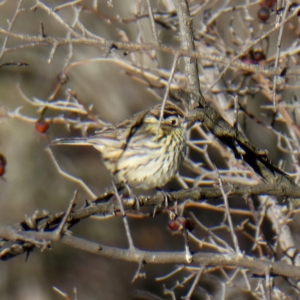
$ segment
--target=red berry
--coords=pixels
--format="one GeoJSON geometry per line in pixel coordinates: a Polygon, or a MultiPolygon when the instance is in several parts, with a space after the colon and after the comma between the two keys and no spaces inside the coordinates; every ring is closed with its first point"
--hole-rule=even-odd
{"type": "Polygon", "coordinates": [[[169,229],[172,231],[179,231],[181,228],[182,227],[180,223],[176,220],[169,220],[168,225],[169,229]]]}
{"type": "Polygon", "coordinates": [[[5,172],[5,167],[1,165],[0,166],[0,176],[3,176],[5,172]]]}
{"type": "Polygon", "coordinates": [[[181,231],[184,229],[189,230],[187,231],[191,231],[194,229],[194,225],[192,221],[188,218],[183,217],[179,217],[174,220],[169,220],[168,225],[168,226],[171,231],[181,231]]]}
{"type": "Polygon", "coordinates": [[[36,121],[35,126],[36,130],[41,133],[45,133],[48,129],[49,127],[49,123],[42,117],[36,121]]]}
{"type": "Polygon", "coordinates": [[[6,159],[4,155],[0,153],[0,177],[1,175],[2,177],[5,172],[5,167],[7,163],[6,159]]]}
{"type": "Polygon", "coordinates": [[[270,16],[270,12],[269,8],[268,8],[264,6],[259,9],[257,14],[259,19],[264,22],[268,20],[270,16]]]}

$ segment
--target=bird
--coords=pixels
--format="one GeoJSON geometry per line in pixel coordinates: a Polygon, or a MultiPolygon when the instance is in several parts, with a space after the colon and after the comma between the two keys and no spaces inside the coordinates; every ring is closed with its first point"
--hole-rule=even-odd
{"type": "Polygon", "coordinates": [[[127,119],[116,125],[107,125],[97,131],[92,135],[87,137],[61,138],[56,139],[51,143],[54,145],[91,145],[102,154],[103,161],[105,166],[109,170],[117,184],[127,184],[133,188],[148,190],[154,188],[159,189],[166,185],[175,175],[184,158],[188,125],[188,117],[179,107],[168,101],[165,104],[161,120],[160,119],[162,104],[158,104],[151,108],[137,113],[127,119]]]}

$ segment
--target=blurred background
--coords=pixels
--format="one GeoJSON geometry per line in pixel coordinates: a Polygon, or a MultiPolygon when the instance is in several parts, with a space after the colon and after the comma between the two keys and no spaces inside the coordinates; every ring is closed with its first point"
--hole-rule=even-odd
{"type": "MultiPolygon", "coordinates": [[[[0,69],[0,151],[7,159],[6,173],[0,179],[0,225],[11,225],[19,222],[36,211],[44,209],[53,212],[66,210],[76,188],[77,184],[60,175],[46,150],[53,139],[66,136],[83,136],[84,130],[62,121],[63,117],[79,121],[93,121],[89,116],[79,115],[48,109],[43,116],[50,127],[45,133],[37,132],[36,123],[41,117],[42,105],[34,105],[34,97],[45,103],[55,91],[54,100],[64,100],[70,98],[69,90],[76,94],[76,98],[88,109],[92,104],[92,114],[107,123],[117,123],[137,112],[150,107],[162,100],[165,89],[156,78],[150,85],[149,76],[140,75],[121,64],[121,59],[145,73],[148,72],[167,82],[173,60],[173,55],[160,52],[144,51],[129,52],[78,43],[71,48],[67,45],[59,46],[51,59],[52,45],[27,41],[26,36],[66,38],[70,36],[68,24],[80,35],[86,29],[85,36],[92,34],[103,39],[139,43],[154,43],[146,1],[119,0],[115,1],[55,1],[11,0],[0,2],[0,29],[8,30],[11,21],[15,18],[11,31],[24,37],[6,39],[6,35],[0,32],[0,45],[6,46],[0,54],[0,65],[9,62],[21,62],[29,65],[21,67],[3,65],[0,69]],[[65,70],[74,62],[81,62],[68,72],[66,82],[57,88],[65,70]],[[15,16],[19,4],[22,10],[15,16]],[[79,21],[74,25],[77,16],[79,21]]],[[[137,291],[143,290],[160,296],[165,300],[171,297],[163,294],[164,288],[172,288],[190,272],[184,268],[181,273],[162,282],[155,281],[156,277],[165,275],[174,269],[173,265],[146,265],[144,269],[147,277],[131,282],[138,268],[136,264],[113,260],[93,255],[60,245],[53,245],[53,249],[42,253],[37,249],[26,258],[25,254],[0,264],[0,298],[8,300],[63,299],[51,288],[56,287],[67,293],[73,299],[73,288],[77,289],[79,299],[160,299],[145,293],[141,297],[137,291]]],[[[243,112],[238,119],[240,128],[257,147],[268,150],[272,161],[290,172],[297,172],[294,157],[277,147],[279,130],[283,135],[289,133],[288,124],[299,125],[299,106],[286,109],[286,119],[281,120],[270,110],[261,110],[262,105],[271,105],[273,99],[270,92],[273,82],[261,75],[248,73],[243,70],[229,70],[212,89],[208,89],[222,71],[223,66],[207,60],[199,60],[200,79],[207,101],[213,105],[232,123],[235,96],[243,112]],[[275,130],[271,131],[268,126],[274,126],[275,130]]],[[[193,13],[197,49],[211,55],[232,58],[275,25],[277,1],[188,1],[193,13]]],[[[91,147],[50,147],[61,169],[83,180],[95,195],[100,195],[111,183],[112,179],[101,160],[101,155],[91,147]]],[[[187,169],[182,170],[182,181],[174,179],[165,189],[172,190],[187,186],[208,185],[214,183],[210,162],[202,159],[207,154],[220,169],[234,168],[239,171],[243,162],[235,165],[232,153],[212,137],[206,137],[204,153],[190,148],[189,156],[194,162],[204,161],[198,174],[187,169]]],[[[185,249],[183,237],[168,230],[168,214],[159,214],[154,218],[128,218],[135,244],[139,249],[172,251],[185,249]]],[[[127,247],[126,236],[121,216],[100,220],[85,220],[73,228],[73,234],[111,246],[127,247]]],[[[155,15],[159,42],[175,47],[180,47],[177,16],[172,1],[163,0],[150,1],[155,15]]],[[[239,58],[246,64],[273,67],[276,50],[277,35],[272,33],[239,58]]],[[[285,26],[281,50],[289,52],[278,63],[287,67],[298,66],[298,52],[291,52],[298,47],[299,27],[297,16],[285,26]]],[[[279,77],[277,101],[297,105],[298,88],[296,75],[288,78],[279,77]]],[[[192,211],[207,227],[222,224],[223,214],[194,207],[192,211]]],[[[203,287],[218,299],[222,291],[215,287],[219,277],[206,274],[203,279],[203,286],[194,293],[193,299],[203,299],[203,287]]],[[[183,64],[181,61],[175,73],[174,84],[184,87],[183,64]]],[[[253,294],[232,288],[231,297],[239,292],[243,299],[253,299],[253,294]]],[[[77,202],[79,206],[91,197],[80,188],[77,202]]],[[[197,129],[190,134],[193,140],[205,140],[205,134],[197,129]]],[[[246,203],[240,199],[232,199],[232,207],[247,209],[246,203]]],[[[243,236],[239,236],[242,248],[251,251],[251,243],[243,236]]],[[[178,297],[185,294],[190,286],[191,281],[178,289],[178,297]]],[[[206,234],[202,231],[195,229],[198,240],[206,234]]],[[[225,229],[222,236],[226,241],[231,239],[225,229]]],[[[244,179],[249,179],[249,170],[245,170],[244,179]]],[[[297,231],[296,219],[291,229],[297,231]]],[[[240,222],[242,218],[236,217],[235,222],[240,222]]]]}

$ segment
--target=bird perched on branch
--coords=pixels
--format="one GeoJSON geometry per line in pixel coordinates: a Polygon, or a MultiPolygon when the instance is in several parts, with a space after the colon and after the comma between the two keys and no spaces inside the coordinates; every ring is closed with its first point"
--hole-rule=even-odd
{"type": "Polygon", "coordinates": [[[186,145],[186,137],[188,122],[185,113],[176,106],[169,102],[167,102],[164,108],[162,118],[160,123],[160,117],[162,106],[159,104],[147,110],[138,113],[116,125],[109,125],[96,132],[93,136],[78,138],[62,138],[54,140],[52,144],[61,145],[91,145],[96,149],[102,153],[103,160],[106,167],[112,174],[117,183],[126,183],[135,188],[145,189],[158,188],[162,187],[172,179],[176,173],[184,157],[184,152],[186,145]]]}

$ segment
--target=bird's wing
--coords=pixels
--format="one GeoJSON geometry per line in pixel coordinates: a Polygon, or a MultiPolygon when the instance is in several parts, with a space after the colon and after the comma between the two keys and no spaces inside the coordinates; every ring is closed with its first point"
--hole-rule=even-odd
{"type": "Polygon", "coordinates": [[[142,111],[134,115],[130,118],[125,120],[117,125],[117,139],[123,142],[124,144],[123,146],[125,150],[125,146],[129,143],[130,139],[132,136],[142,124],[146,114],[148,113],[149,109],[148,110],[142,111]]]}
{"type": "Polygon", "coordinates": [[[102,151],[101,149],[106,147],[110,147],[118,149],[122,148],[124,141],[120,140],[118,136],[118,129],[114,126],[108,126],[110,127],[106,127],[99,131],[96,131],[94,135],[90,136],[87,138],[88,142],[94,146],[95,148],[99,147],[99,151],[103,152],[102,151]]]}

